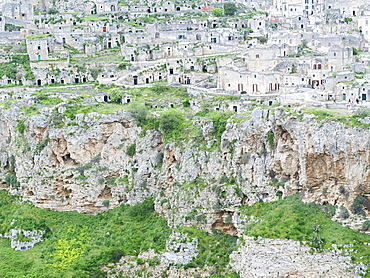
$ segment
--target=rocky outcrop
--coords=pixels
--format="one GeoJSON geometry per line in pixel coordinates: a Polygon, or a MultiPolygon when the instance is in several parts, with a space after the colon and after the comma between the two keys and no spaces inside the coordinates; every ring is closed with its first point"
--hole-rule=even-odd
{"type": "Polygon", "coordinates": [[[302,191],[304,201],[314,201],[324,204],[343,205],[349,209],[356,195],[370,193],[369,170],[369,130],[356,127],[348,127],[344,123],[331,121],[319,122],[310,115],[297,114],[288,115],[281,109],[269,110],[257,109],[243,122],[229,122],[220,142],[212,135],[213,123],[209,120],[199,119],[201,141],[197,139],[164,144],[160,131],[142,129],[129,114],[123,111],[112,114],[77,114],[74,120],[64,117],[53,109],[43,108],[42,113],[27,118],[18,108],[2,111],[0,118],[0,148],[1,174],[4,180],[2,187],[27,197],[39,207],[60,210],[74,210],[86,213],[96,213],[122,203],[133,204],[151,196],[156,196],[156,209],[161,215],[166,216],[170,225],[195,224],[206,229],[218,228],[232,234],[236,234],[236,229],[228,220],[233,214],[233,209],[241,205],[250,205],[258,201],[270,201],[302,191]],[[26,130],[19,129],[19,123],[24,123],[26,130]]]}
{"type": "Polygon", "coordinates": [[[260,238],[256,240],[252,237],[244,237],[245,244],[236,251],[231,254],[231,267],[237,271],[241,277],[313,277],[317,278],[322,277],[361,277],[360,273],[367,267],[361,270],[361,266],[356,266],[351,263],[350,257],[341,255],[342,250],[329,250],[319,253],[310,252],[311,248],[301,245],[298,241],[283,239],[266,239],[260,238]]]}

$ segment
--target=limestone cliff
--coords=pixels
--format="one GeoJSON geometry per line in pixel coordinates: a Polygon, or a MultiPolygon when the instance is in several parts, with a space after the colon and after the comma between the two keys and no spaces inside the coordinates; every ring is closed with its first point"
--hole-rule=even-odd
{"type": "Polygon", "coordinates": [[[370,193],[369,168],[370,130],[357,127],[348,127],[344,123],[331,121],[319,122],[310,115],[289,115],[281,109],[270,110],[256,109],[248,120],[229,120],[220,142],[212,135],[213,123],[206,119],[200,119],[196,122],[201,128],[201,141],[192,140],[165,143],[161,132],[154,130],[143,130],[127,112],[121,111],[114,114],[78,114],[73,120],[63,117],[56,109],[44,108],[39,114],[26,117],[17,107],[0,112],[0,148],[1,174],[4,180],[2,187],[27,197],[39,207],[60,210],[74,210],[86,213],[95,213],[122,203],[133,204],[151,196],[156,196],[156,210],[167,218],[171,226],[195,223],[206,229],[217,228],[232,234],[238,233],[235,226],[224,219],[233,214],[235,208],[243,204],[252,204],[259,201],[270,201],[302,191],[304,201],[344,206],[350,210],[356,196],[370,193]]]}

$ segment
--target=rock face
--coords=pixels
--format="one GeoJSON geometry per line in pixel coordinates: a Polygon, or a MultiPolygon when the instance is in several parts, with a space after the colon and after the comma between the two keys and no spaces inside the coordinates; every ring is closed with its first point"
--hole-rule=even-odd
{"type": "Polygon", "coordinates": [[[7,182],[3,182],[2,187],[27,197],[39,207],[60,210],[74,210],[86,213],[96,213],[122,203],[133,204],[156,194],[156,210],[167,218],[170,226],[195,223],[206,229],[217,228],[231,234],[238,234],[230,219],[234,208],[244,204],[249,205],[261,200],[266,201],[275,200],[282,196],[303,192],[304,201],[314,201],[324,204],[343,205],[349,209],[356,195],[370,193],[369,170],[370,130],[360,128],[350,128],[339,122],[319,122],[307,114],[300,117],[286,115],[283,110],[268,110],[256,109],[252,114],[251,118],[241,123],[229,122],[219,143],[212,134],[213,125],[211,121],[199,119],[201,142],[194,140],[164,143],[162,133],[154,130],[143,131],[128,113],[105,114],[91,113],[87,115],[79,114],[73,120],[63,117],[54,110],[45,107],[41,114],[27,117],[17,108],[2,112],[0,116],[0,149],[1,174],[7,182]]]}
{"type": "MultiPolygon", "coordinates": [[[[350,211],[355,198],[370,193],[369,173],[370,157],[370,130],[357,127],[348,127],[344,123],[331,121],[321,122],[299,112],[288,115],[281,109],[269,110],[256,109],[246,121],[230,119],[219,141],[214,135],[215,126],[212,121],[200,118],[196,123],[199,127],[198,134],[185,140],[165,143],[160,131],[142,129],[131,115],[123,111],[112,114],[79,114],[72,119],[67,118],[54,109],[44,108],[40,114],[26,117],[17,107],[0,113],[0,174],[3,178],[2,187],[15,194],[21,194],[39,207],[60,210],[75,210],[80,212],[94,214],[122,204],[134,204],[155,195],[155,210],[166,218],[170,227],[182,225],[195,225],[206,230],[218,229],[232,235],[243,236],[243,222],[236,209],[242,205],[250,205],[259,201],[272,201],[301,191],[303,201],[344,206],[350,211]]],[[[344,271],[352,264],[336,253],[309,254],[309,248],[287,240],[260,240],[256,242],[249,238],[245,238],[245,244],[232,254],[230,267],[244,277],[340,277],[353,277],[358,274],[344,271]],[[271,261],[271,266],[267,266],[260,261],[271,261]]],[[[169,277],[204,277],[211,274],[207,271],[179,268],[172,264],[187,264],[197,253],[197,240],[174,234],[164,254],[141,254],[153,261],[152,273],[165,274],[169,277]]],[[[125,256],[117,267],[130,276],[144,269],[132,258],[125,256]]],[[[357,227],[363,219],[358,218],[357,227]]],[[[366,213],[370,210],[363,204],[366,213]]]]}
{"type": "Polygon", "coordinates": [[[351,264],[351,258],[340,255],[341,251],[328,251],[320,253],[310,253],[310,248],[305,246],[301,246],[299,242],[293,240],[279,239],[264,239],[260,238],[256,240],[252,237],[244,237],[245,245],[241,247],[236,251],[231,254],[231,265],[233,269],[237,270],[241,277],[313,277],[317,278],[322,277],[362,277],[356,274],[354,270],[350,271],[348,269],[355,266],[351,264]]]}

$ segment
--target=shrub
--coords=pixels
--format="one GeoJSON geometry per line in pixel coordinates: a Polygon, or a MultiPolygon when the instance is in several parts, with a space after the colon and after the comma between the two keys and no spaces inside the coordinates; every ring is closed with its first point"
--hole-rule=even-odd
{"type": "Polygon", "coordinates": [[[96,80],[99,75],[100,71],[100,69],[98,68],[92,68],[90,71],[90,73],[94,80],[96,80]]]}
{"type": "Polygon", "coordinates": [[[135,155],[136,151],[136,144],[134,143],[130,145],[129,145],[126,150],[126,154],[131,157],[133,157],[135,155]]]}
{"type": "Polygon", "coordinates": [[[17,180],[17,178],[15,174],[8,174],[5,178],[5,183],[10,186],[10,187],[14,189],[18,189],[20,187],[20,183],[17,180]]]}
{"type": "Polygon", "coordinates": [[[343,206],[341,206],[340,209],[340,216],[342,219],[346,219],[350,216],[348,210],[343,206]]]}
{"type": "Polygon", "coordinates": [[[370,220],[366,220],[363,224],[362,226],[362,230],[367,231],[370,229],[370,220]]]}
{"type": "Polygon", "coordinates": [[[57,14],[60,12],[56,9],[52,9],[52,8],[48,10],[48,14],[57,14]]]}
{"type": "Polygon", "coordinates": [[[109,92],[110,99],[114,102],[119,102],[117,101],[121,100],[122,96],[123,96],[123,92],[119,89],[117,88],[113,88],[115,89],[111,89],[109,92]]]}
{"type": "Polygon", "coordinates": [[[356,196],[352,205],[351,204],[351,209],[354,214],[360,214],[364,212],[363,209],[363,207],[366,207],[368,210],[370,206],[370,202],[368,198],[364,196],[358,195],[360,196],[356,196]]]}
{"type": "Polygon", "coordinates": [[[237,11],[237,7],[236,7],[235,3],[226,2],[225,4],[224,2],[224,11],[225,15],[230,16],[231,16],[235,15],[237,11]]]}
{"type": "Polygon", "coordinates": [[[176,139],[182,137],[183,135],[186,119],[180,111],[174,110],[170,110],[162,115],[159,120],[159,128],[163,134],[165,139],[167,140],[172,139],[176,139]]]}
{"type": "Polygon", "coordinates": [[[47,146],[49,142],[49,138],[47,137],[48,138],[44,139],[41,143],[36,146],[36,151],[39,153],[47,146]]]}
{"type": "Polygon", "coordinates": [[[158,94],[162,94],[171,90],[171,87],[165,85],[160,83],[157,83],[150,89],[154,92],[158,94]]]}
{"type": "Polygon", "coordinates": [[[370,109],[368,108],[361,108],[357,110],[354,113],[354,117],[360,118],[362,119],[366,117],[370,117],[370,109]]]}
{"type": "Polygon", "coordinates": [[[156,166],[159,167],[163,164],[164,156],[165,155],[161,152],[159,152],[156,157],[156,166]]]}
{"type": "Polygon", "coordinates": [[[132,103],[128,109],[128,110],[133,118],[138,122],[138,125],[143,126],[145,123],[148,112],[147,108],[143,105],[139,104],[132,103]]]}
{"type": "Polygon", "coordinates": [[[102,203],[103,206],[107,208],[109,208],[110,202],[109,200],[104,200],[102,203]]]}
{"type": "Polygon", "coordinates": [[[243,153],[241,157],[241,163],[243,164],[247,164],[251,156],[252,155],[248,152],[244,153],[243,153]]]}
{"type": "Polygon", "coordinates": [[[221,137],[224,132],[225,132],[228,119],[230,118],[231,114],[227,113],[220,113],[210,119],[212,120],[214,127],[214,131],[213,129],[212,133],[216,138],[220,143],[221,141],[221,137]]]}
{"type": "Polygon", "coordinates": [[[224,174],[225,175],[222,175],[219,181],[221,184],[229,183],[230,179],[224,174]]]}
{"type": "Polygon", "coordinates": [[[225,11],[221,8],[215,8],[211,10],[213,11],[212,12],[213,16],[217,17],[221,17],[225,14],[223,12],[225,11]]]}
{"type": "Polygon", "coordinates": [[[267,135],[268,142],[270,149],[274,149],[274,132],[270,131],[269,131],[267,135]]]}
{"type": "Polygon", "coordinates": [[[10,172],[13,172],[14,174],[16,166],[15,165],[15,156],[13,155],[12,154],[9,158],[9,168],[10,172]]]}
{"type": "Polygon", "coordinates": [[[144,203],[139,203],[134,206],[129,208],[128,214],[135,219],[137,219],[137,221],[142,221],[154,212],[154,204],[153,199],[148,199],[143,202],[144,203]]]}
{"type": "Polygon", "coordinates": [[[19,121],[17,125],[16,129],[19,133],[23,134],[26,128],[25,122],[23,121],[19,121]]]}
{"type": "Polygon", "coordinates": [[[227,215],[224,221],[226,224],[232,224],[233,223],[232,220],[232,216],[231,215],[227,215]]]}

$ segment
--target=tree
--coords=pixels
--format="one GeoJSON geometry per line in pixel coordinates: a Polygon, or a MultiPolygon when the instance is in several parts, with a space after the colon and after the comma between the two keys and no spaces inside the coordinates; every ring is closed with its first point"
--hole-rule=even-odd
{"type": "Polygon", "coordinates": [[[232,3],[226,2],[228,3],[224,3],[224,14],[228,16],[232,16],[236,14],[237,10],[236,4],[232,3]]]}
{"type": "Polygon", "coordinates": [[[145,106],[141,104],[133,103],[133,105],[132,103],[128,109],[128,110],[133,118],[137,121],[140,126],[141,124],[141,126],[145,124],[147,115],[148,115],[148,110],[145,106]]]}
{"type": "Polygon", "coordinates": [[[122,96],[123,96],[123,92],[118,89],[119,88],[113,88],[115,89],[111,89],[109,92],[110,97],[112,101],[116,102],[120,100],[121,100],[122,96]]]}
{"type": "Polygon", "coordinates": [[[100,72],[100,69],[98,68],[93,68],[90,70],[91,76],[92,76],[94,80],[96,80],[100,72]]]}
{"type": "Polygon", "coordinates": [[[224,16],[223,11],[223,9],[219,8],[214,8],[212,11],[213,16],[217,17],[221,17],[224,16]]]}

